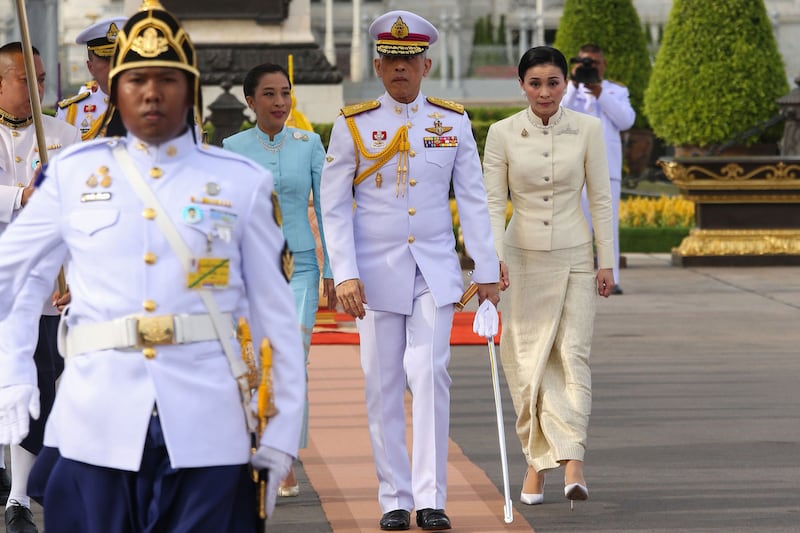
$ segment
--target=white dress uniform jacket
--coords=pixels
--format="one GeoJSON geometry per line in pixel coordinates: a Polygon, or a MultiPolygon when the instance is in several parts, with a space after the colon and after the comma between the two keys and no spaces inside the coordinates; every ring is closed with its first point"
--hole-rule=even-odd
{"type": "Polygon", "coordinates": [[[346,280],[360,278],[364,285],[369,309],[411,315],[416,270],[421,272],[439,307],[457,302],[463,292],[463,280],[457,255],[448,200],[451,178],[468,253],[475,261],[474,282],[489,283],[498,281],[498,259],[493,249],[480,164],[468,115],[429,102],[422,94],[409,104],[398,103],[386,93],[378,99],[380,107],[354,115],[362,143],[371,154],[380,152],[403,124],[410,125],[408,136],[410,144],[406,179],[397,183],[398,154],[394,155],[364,181],[355,187],[355,209],[353,205],[352,183],[356,173],[369,167],[374,161],[359,156],[343,116],[338,117],[334,125],[324,167],[321,188],[322,212],[331,267],[336,285],[346,280]],[[437,120],[444,130],[440,135],[427,129],[435,130],[437,120]]]}
{"type": "Polygon", "coordinates": [[[604,139],[605,139],[610,179],[620,180],[622,173],[622,143],[620,133],[631,128],[635,120],[636,114],[630,103],[628,89],[624,86],[604,79],[601,83],[602,90],[599,98],[595,98],[581,82],[576,88],[572,82],[567,82],[567,90],[561,104],[564,107],[594,116],[601,120],[604,139]]]}
{"type": "Polygon", "coordinates": [[[484,153],[484,172],[497,253],[503,258],[503,244],[527,250],[554,250],[568,248],[591,242],[592,235],[580,206],[580,195],[585,183],[592,213],[599,268],[611,268],[613,261],[610,190],[607,165],[602,143],[596,142],[601,133],[600,121],[587,115],[561,108],[560,113],[551,117],[548,126],[543,126],[539,118],[527,108],[490,126],[484,153]],[[506,203],[510,190],[514,213],[506,229],[505,224],[506,203]]]}
{"type": "MultiPolygon", "coordinates": [[[[34,124],[15,129],[0,124],[0,232],[4,229],[14,218],[21,205],[22,188],[29,184],[36,166],[40,161],[34,124]]],[[[49,161],[64,148],[81,141],[80,132],[72,126],[46,115],[42,118],[49,161]]]]}
{"type": "Polygon", "coordinates": [[[96,81],[92,80],[83,85],[76,96],[59,101],[57,107],[56,118],[64,121],[77,127],[80,131],[83,140],[94,139],[100,130],[109,101],[109,96],[102,91],[96,81]]]}
{"type": "MultiPolygon", "coordinates": [[[[0,124],[0,232],[4,231],[20,212],[23,188],[28,185],[40,160],[34,124],[14,129],[0,124]]],[[[65,148],[81,141],[80,132],[72,126],[44,114],[42,118],[48,162],[65,148]]],[[[32,314],[30,323],[25,313],[14,313],[18,318],[18,323],[6,324],[2,329],[18,330],[23,324],[27,324],[26,331],[31,332],[31,328],[38,324],[38,314],[57,315],[58,311],[50,302],[50,296],[54,287],[55,276],[46,283],[49,292],[33,306],[39,306],[39,311],[32,314]]],[[[36,346],[36,338],[24,338],[18,335],[19,338],[13,341],[9,338],[4,340],[9,346],[16,344],[21,350],[36,346]]]]}
{"type": "MultiPolygon", "coordinates": [[[[0,238],[0,316],[6,315],[30,272],[51,280],[67,252],[71,257],[68,280],[73,295],[67,325],[94,324],[132,315],[205,314],[207,310],[197,293],[186,286],[187,275],[149,210],[134,192],[111,152],[113,146],[123,142],[137,169],[155,193],[195,257],[229,258],[229,285],[212,291],[221,312],[248,318],[256,346],[267,336],[273,348],[274,399],[277,412],[268,425],[261,442],[291,455],[296,456],[305,392],[302,346],[290,288],[281,270],[282,234],[273,219],[271,175],[253,162],[214,147],[197,146],[189,132],[162,145],[152,147],[134,138],[94,140],[72,148],[48,165],[46,178],[16,222],[0,238]],[[186,208],[195,206],[194,217],[186,208]],[[39,269],[31,268],[44,258],[39,269]]],[[[58,447],[62,456],[93,465],[133,471],[139,468],[148,425],[156,404],[173,468],[244,464],[250,459],[250,445],[237,386],[218,340],[156,347],[156,356],[147,359],[141,349],[112,349],[69,356],[46,431],[45,445],[58,447]]]]}

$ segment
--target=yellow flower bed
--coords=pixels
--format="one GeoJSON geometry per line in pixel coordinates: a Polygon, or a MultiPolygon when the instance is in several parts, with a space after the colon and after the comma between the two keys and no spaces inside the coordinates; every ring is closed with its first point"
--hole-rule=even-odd
{"type": "Polygon", "coordinates": [[[619,222],[621,227],[694,227],[694,203],[681,197],[674,196],[648,197],[639,196],[626,198],[620,204],[619,222]]]}

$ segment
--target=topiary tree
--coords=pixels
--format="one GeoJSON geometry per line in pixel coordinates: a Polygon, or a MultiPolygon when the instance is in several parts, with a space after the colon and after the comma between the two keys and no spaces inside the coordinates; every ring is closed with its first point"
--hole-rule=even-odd
{"type": "Polygon", "coordinates": [[[602,48],[608,64],[605,78],[626,84],[629,91],[631,103],[637,114],[635,127],[647,127],[647,120],[643,112],[643,95],[648,83],[651,69],[646,39],[640,20],[631,0],[566,0],[556,35],[554,46],[563,52],[568,58],[576,56],[581,46],[588,43],[595,43],[602,48]]]}
{"type": "MultiPolygon", "coordinates": [[[[655,133],[669,144],[707,146],[725,142],[775,115],[779,111],[775,100],[789,91],[784,69],[763,0],[674,0],[645,97],[645,111],[655,133]]],[[[750,145],[760,139],[757,134],[741,141],[750,145]]],[[[767,137],[775,137],[778,132],[773,129],[767,137]]]]}

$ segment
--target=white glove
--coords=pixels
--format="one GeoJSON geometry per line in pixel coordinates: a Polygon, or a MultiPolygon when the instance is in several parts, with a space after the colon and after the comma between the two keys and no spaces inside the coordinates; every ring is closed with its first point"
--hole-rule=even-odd
{"type": "Polygon", "coordinates": [[[492,338],[498,333],[499,319],[498,314],[495,306],[487,298],[479,307],[475,314],[473,325],[473,331],[481,337],[492,338]]]}
{"type": "Polygon", "coordinates": [[[0,387],[0,444],[18,444],[28,435],[30,418],[38,419],[40,412],[40,405],[39,392],[36,386],[28,384],[19,384],[0,387]]]}
{"type": "Polygon", "coordinates": [[[284,452],[268,446],[260,445],[256,453],[251,457],[251,463],[257,471],[267,469],[268,473],[267,487],[264,504],[267,516],[271,516],[275,506],[278,489],[281,482],[288,474],[292,464],[293,460],[292,456],[284,452]]]}

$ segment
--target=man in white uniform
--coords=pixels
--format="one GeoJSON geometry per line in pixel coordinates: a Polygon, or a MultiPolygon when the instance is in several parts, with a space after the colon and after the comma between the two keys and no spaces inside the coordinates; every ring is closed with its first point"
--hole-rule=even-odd
{"type": "MultiPolygon", "coordinates": [[[[38,420],[32,422],[31,431],[26,439],[11,446],[11,467],[13,482],[6,497],[5,522],[9,533],[29,533],[37,531],[31,515],[28,493],[28,476],[34,461],[42,446],[44,426],[53,403],[55,391],[55,382],[63,367],[63,362],[56,349],[56,333],[58,321],[58,311],[50,302],[56,274],[44,283],[46,293],[39,297],[29,297],[27,292],[22,294],[13,313],[0,324],[0,357],[5,357],[7,352],[24,352],[29,358],[32,354],[30,378],[38,381],[41,397],[41,414],[38,420]]],[[[0,231],[4,231],[27,204],[34,189],[32,179],[40,160],[21,44],[15,41],[0,48],[0,231]]],[[[80,134],[76,128],[48,116],[41,116],[48,158],[52,158],[66,147],[80,141],[80,134]]],[[[43,95],[46,72],[38,51],[34,49],[34,67],[39,94],[43,95]]],[[[0,365],[0,374],[11,371],[12,365],[4,361],[0,365]]]]}
{"type": "Polygon", "coordinates": [[[79,33],[75,40],[76,44],[85,44],[87,48],[87,68],[93,79],[82,86],[77,95],[58,102],[56,117],[78,127],[81,132],[82,140],[94,139],[99,133],[109,101],[109,76],[110,60],[113,53],[118,32],[123,27],[126,17],[112,17],[94,23],[79,33]]]}
{"type": "MultiPolygon", "coordinates": [[[[255,533],[257,494],[247,464],[269,473],[263,504],[268,515],[273,509],[277,488],[297,452],[305,388],[302,346],[287,276],[291,262],[273,208],[271,175],[256,164],[227,151],[197,144],[193,124],[199,93],[199,78],[193,45],[177,20],[157,3],[148,2],[121,28],[110,74],[110,96],[128,132],[125,138],[90,141],[71,148],[50,163],[23,213],[0,238],[0,318],[8,314],[18,293],[31,285],[31,278],[53,279],[59,262],[69,255],[68,281],[73,299],[58,338],[66,363],[44,442],[59,453],[44,489],[45,526],[48,533],[131,531],[209,531],[255,533]],[[275,412],[251,455],[249,404],[240,344],[233,332],[238,318],[248,319],[254,342],[270,339],[275,412]]],[[[0,384],[0,442],[15,442],[28,431],[26,413],[36,411],[36,382],[29,378],[30,357],[9,357],[15,372],[4,372],[0,384]]]]}
{"type": "MultiPolygon", "coordinates": [[[[620,133],[632,127],[636,116],[635,112],[631,105],[627,88],[620,84],[604,79],[607,64],[601,48],[595,44],[586,44],[580,48],[578,58],[586,58],[592,62],[597,74],[597,83],[579,83],[575,78],[575,74],[581,63],[575,63],[572,70],[572,78],[562,102],[562,106],[600,118],[602,125],[609,168],[612,199],[612,217],[614,241],[614,257],[613,272],[615,284],[612,294],[622,294],[619,271],[620,254],[619,247],[619,207],[621,196],[622,162],[622,143],[620,133]]],[[[588,206],[588,201],[584,190],[582,198],[582,207],[591,228],[591,217],[588,206]]]]}
{"type": "Polygon", "coordinates": [[[338,301],[357,320],[372,446],[379,484],[379,500],[383,513],[379,526],[384,530],[402,530],[410,528],[410,510],[417,509],[416,524],[424,530],[450,529],[450,521],[445,512],[447,455],[449,432],[449,341],[455,304],[463,292],[463,280],[456,250],[448,201],[451,182],[456,196],[466,246],[475,263],[473,278],[479,285],[479,299],[498,303],[499,264],[494,249],[479,158],[468,118],[460,104],[421,95],[419,86],[432,65],[425,52],[439,34],[428,21],[408,11],[391,11],[374,20],[369,33],[377,42],[376,70],[387,92],[376,100],[346,107],[334,124],[321,184],[322,213],[338,301]],[[404,401],[406,383],[413,396],[413,445],[411,465],[406,447],[404,401]]]}

